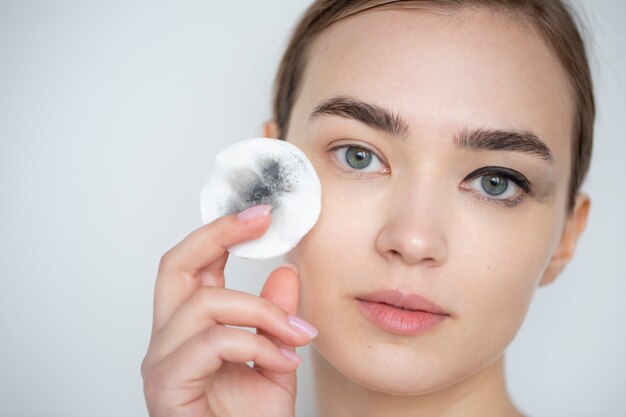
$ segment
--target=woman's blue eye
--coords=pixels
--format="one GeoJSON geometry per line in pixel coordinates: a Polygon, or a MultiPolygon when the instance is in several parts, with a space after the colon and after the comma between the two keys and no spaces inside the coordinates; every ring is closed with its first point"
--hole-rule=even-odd
{"type": "Polygon", "coordinates": [[[352,168],[357,169],[362,169],[367,167],[371,163],[372,157],[372,153],[367,150],[353,147],[350,147],[346,149],[345,158],[346,161],[352,168]]]}
{"type": "Polygon", "coordinates": [[[340,164],[347,169],[362,172],[378,172],[385,171],[385,166],[375,153],[366,148],[357,146],[345,145],[336,148],[332,151],[340,164]]]}
{"type": "Polygon", "coordinates": [[[475,190],[481,198],[497,202],[502,203],[508,206],[513,206],[523,198],[525,194],[532,194],[530,182],[521,174],[508,168],[498,167],[483,167],[469,174],[464,181],[469,179],[469,186],[464,188],[470,188],[475,190]]]}
{"type": "Polygon", "coordinates": [[[499,175],[484,175],[481,182],[482,188],[489,194],[494,196],[499,195],[503,193],[507,190],[509,180],[499,175]]]}
{"type": "Polygon", "coordinates": [[[515,183],[511,182],[505,177],[499,174],[484,174],[486,175],[481,175],[470,181],[470,187],[475,189],[482,195],[487,198],[492,198],[498,200],[507,200],[517,195],[519,188],[515,183]]]}

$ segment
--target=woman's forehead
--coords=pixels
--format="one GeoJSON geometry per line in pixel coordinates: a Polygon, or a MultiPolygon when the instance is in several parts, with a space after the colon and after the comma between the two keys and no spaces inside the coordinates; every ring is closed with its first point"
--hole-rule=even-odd
{"type": "Polygon", "coordinates": [[[309,111],[324,100],[337,95],[349,95],[390,108],[405,117],[416,130],[445,125],[463,127],[488,126],[494,128],[512,128],[532,131],[546,140],[557,154],[567,155],[572,134],[574,107],[574,96],[565,71],[539,35],[504,15],[477,11],[448,15],[412,10],[384,10],[368,10],[335,23],[317,38],[310,51],[300,96],[294,109],[309,111]]]}

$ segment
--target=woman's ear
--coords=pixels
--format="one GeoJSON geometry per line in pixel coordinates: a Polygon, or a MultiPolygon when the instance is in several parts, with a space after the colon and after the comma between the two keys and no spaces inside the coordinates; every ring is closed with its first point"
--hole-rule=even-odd
{"type": "Polygon", "coordinates": [[[574,210],[567,220],[562,234],[561,239],[539,284],[541,286],[546,285],[553,282],[573,256],[576,246],[578,240],[585,228],[591,201],[588,195],[581,193],[577,193],[574,210]]]}
{"type": "Polygon", "coordinates": [[[263,137],[270,138],[279,139],[280,131],[280,130],[277,124],[274,120],[269,120],[264,123],[263,136],[263,137]]]}

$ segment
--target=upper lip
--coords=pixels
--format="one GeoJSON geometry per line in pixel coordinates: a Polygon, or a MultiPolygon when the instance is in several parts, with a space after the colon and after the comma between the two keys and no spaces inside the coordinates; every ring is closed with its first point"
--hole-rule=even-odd
{"type": "Polygon", "coordinates": [[[387,289],[379,291],[373,292],[363,295],[357,297],[358,300],[382,303],[390,305],[399,308],[414,310],[418,310],[441,315],[447,315],[447,313],[439,306],[421,295],[414,293],[405,294],[396,289],[387,289]]]}

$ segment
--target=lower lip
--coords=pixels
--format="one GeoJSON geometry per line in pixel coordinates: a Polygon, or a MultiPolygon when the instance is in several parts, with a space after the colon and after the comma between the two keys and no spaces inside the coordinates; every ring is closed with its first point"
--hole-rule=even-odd
{"type": "Polygon", "coordinates": [[[357,299],[360,311],[372,322],[381,329],[394,334],[413,336],[423,334],[433,329],[448,316],[421,311],[405,310],[381,303],[366,301],[357,299]]]}

